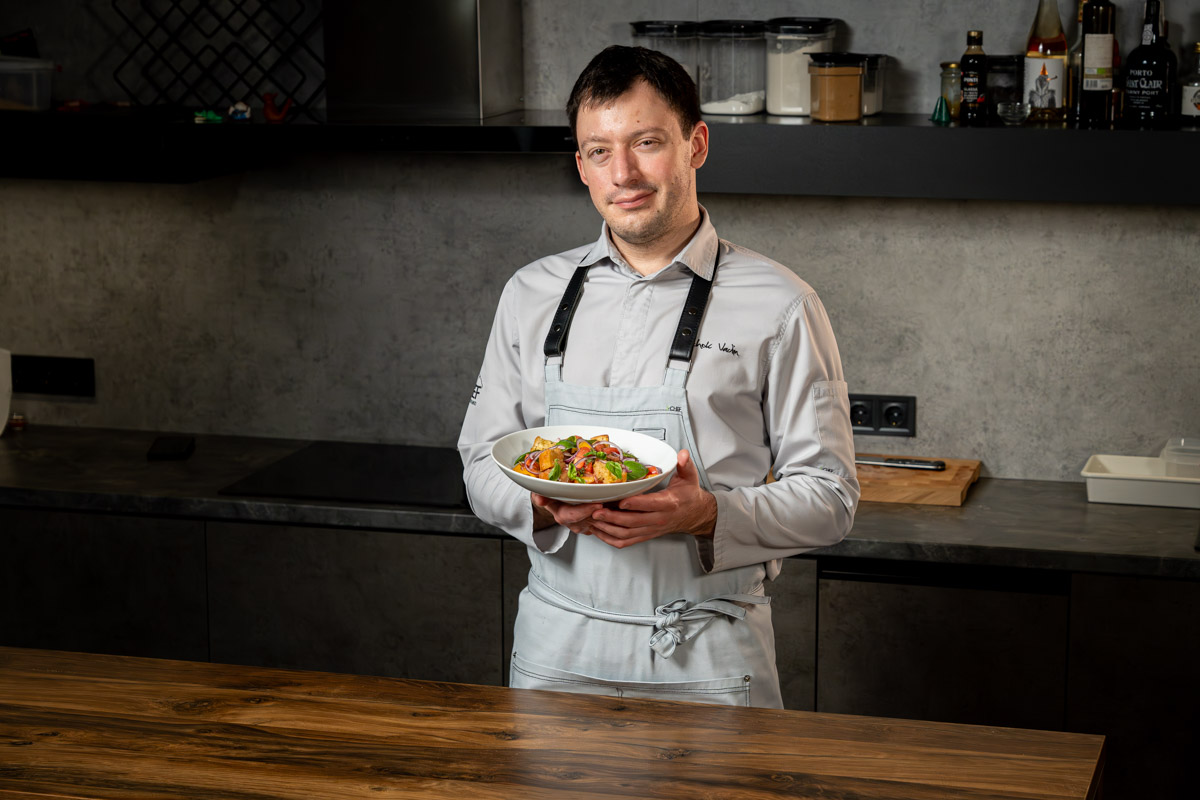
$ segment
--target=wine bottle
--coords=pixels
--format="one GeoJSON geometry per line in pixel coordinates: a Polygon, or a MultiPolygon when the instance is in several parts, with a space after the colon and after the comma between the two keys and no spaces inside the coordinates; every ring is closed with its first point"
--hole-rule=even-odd
{"type": "Polygon", "coordinates": [[[1125,127],[1138,128],[1159,128],[1172,126],[1175,115],[1174,91],[1176,86],[1177,66],[1176,58],[1166,39],[1163,21],[1162,0],[1146,0],[1140,45],[1130,52],[1125,64],[1125,92],[1123,122],[1125,127]]]}
{"type": "Polygon", "coordinates": [[[1084,8],[1082,24],[1083,28],[1082,73],[1080,92],[1078,126],[1088,128],[1106,128],[1111,125],[1113,112],[1114,12],[1114,5],[1108,0],[1088,0],[1084,8]]]}
{"type": "Polygon", "coordinates": [[[969,30],[967,37],[967,48],[960,60],[962,93],[960,116],[962,124],[970,126],[983,126],[987,124],[988,112],[986,97],[987,73],[987,59],[982,46],[983,31],[969,30]]]}
{"type": "Polygon", "coordinates": [[[1089,0],[1079,0],[1076,21],[1076,26],[1073,40],[1069,48],[1068,59],[1067,109],[1069,118],[1072,123],[1076,123],[1079,118],[1079,104],[1082,70],[1083,24],[1082,26],[1084,7],[1089,0]]]}
{"type": "Polygon", "coordinates": [[[1200,127],[1200,42],[1194,42],[1185,51],[1185,57],[1189,62],[1189,68],[1186,75],[1180,80],[1180,120],[1185,126],[1193,128],[1200,127]]]}
{"type": "Polygon", "coordinates": [[[1036,15],[1028,36],[1024,64],[1023,101],[1030,106],[1028,119],[1033,122],[1061,122],[1065,116],[1065,99],[1068,45],[1061,23],[1056,0],[1039,0],[1036,15]]]}

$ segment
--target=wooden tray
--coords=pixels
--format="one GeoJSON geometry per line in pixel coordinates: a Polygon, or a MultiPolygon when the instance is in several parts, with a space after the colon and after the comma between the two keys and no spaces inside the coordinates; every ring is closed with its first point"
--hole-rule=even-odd
{"type": "MultiPolygon", "coordinates": [[[[947,468],[942,471],[933,471],[858,464],[857,469],[863,501],[961,506],[971,485],[978,479],[981,465],[980,460],[942,458],[947,468]]],[[[930,458],[926,456],[875,455],[860,453],[860,457],[891,458],[899,457],[930,458]]]]}

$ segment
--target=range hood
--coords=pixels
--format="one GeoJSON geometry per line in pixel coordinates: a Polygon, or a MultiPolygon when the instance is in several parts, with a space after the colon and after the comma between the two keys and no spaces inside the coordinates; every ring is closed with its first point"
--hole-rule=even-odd
{"type": "Polygon", "coordinates": [[[412,122],[477,121],[521,109],[524,101],[521,0],[438,0],[434,2],[399,3],[394,0],[355,0],[351,2],[324,3],[324,21],[327,109],[330,122],[412,122]]]}

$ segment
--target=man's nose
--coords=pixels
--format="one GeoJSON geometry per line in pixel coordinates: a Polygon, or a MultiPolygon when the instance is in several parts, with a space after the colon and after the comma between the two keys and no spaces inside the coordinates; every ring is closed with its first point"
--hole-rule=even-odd
{"type": "Polygon", "coordinates": [[[613,166],[611,174],[613,183],[617,185],[624,185],[639,178],[639,171],[636,157],[631,150],[624,148],[617,148],[613,154],[613,166]]]}

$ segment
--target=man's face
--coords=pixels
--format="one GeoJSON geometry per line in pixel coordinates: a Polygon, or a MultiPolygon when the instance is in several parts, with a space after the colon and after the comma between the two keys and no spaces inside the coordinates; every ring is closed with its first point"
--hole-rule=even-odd
{"type": "Polygon", "coordinates": [[[629,91],[610,103],[581,107],[577,113],[576,130],[579,143],[576,159],[581,180],[588,186],[592,201],[616,238],[634,245],[649,245],[661,239],[670,238],[685,226],[694,225],[698,213],[694,170],[703,164],[707,154],[708,130],[703,121],[685,135],[677,115],[649,84],[639,80],[629,91]]]}

